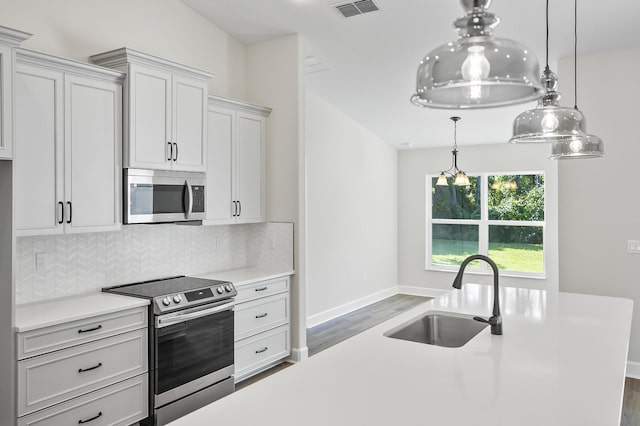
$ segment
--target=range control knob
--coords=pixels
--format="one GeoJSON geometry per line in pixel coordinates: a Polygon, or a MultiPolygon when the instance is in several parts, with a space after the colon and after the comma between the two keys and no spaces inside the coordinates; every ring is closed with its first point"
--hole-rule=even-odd
{"type": "Polygon", "coordinates": [[[182,300],[182,299],[180,295],[176,295],[173,297],[173,301],[177,304],[181,302],[182,300]]]}
{"type": "Polygon", "coordinates": [[[227,284],[226,286],[225,284],[225,290],[228,292],[232,292],[233,289],[231,285],[227,284]]]}
{"type": "Polygon", "coordinates": [[[218,294],[222,294],[224,292],[224,288],[222,286],[218,286],[216,290],[218,294]]]}
{"type": "Polygon", "coordinates": [[[171,301],[169,297],[164,297],[162,300],[163,305],[168,306],[170,305],[171,301]]]}

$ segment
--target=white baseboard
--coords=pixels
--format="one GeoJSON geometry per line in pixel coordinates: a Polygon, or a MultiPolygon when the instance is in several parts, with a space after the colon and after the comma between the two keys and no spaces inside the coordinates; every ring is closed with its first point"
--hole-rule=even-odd
{"type": "Polygon", "coordinates": [[[287,362],[292,362],[294,363],[303,361],[308,358],[308,347],[306,346],[302,348],[292,348],[290,356],[287,358],[287,362]]]}
{"type": "Polygon", "coordinates": [[[639,362],[627,361],[626,373],[626,377],[632,378],[635,379],[640,379],[640,364],[639,362]]]}
{"type": "Polygon", "coordinates": [[[392,296],[398,293],[398,287],[391,287],[389,288],[353,301],[314,315],[307,318],[307,328],[311,328],[338,317],[392,296]]]}
{"type": "Polygon", "coordinates": [[[412,286],[398,286],[398,293],[403,294],[420,296],[429,297],[437,297],[444,294],[448,292],[448,290],[437,289],[420,287],[412,286]]]}

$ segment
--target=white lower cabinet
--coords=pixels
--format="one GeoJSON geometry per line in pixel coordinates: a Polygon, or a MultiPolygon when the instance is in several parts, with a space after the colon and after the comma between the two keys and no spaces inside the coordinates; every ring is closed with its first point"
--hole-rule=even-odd
{"type": "Polygon", "coordinates": [[[143,374],[116,384],[37,412],[18,419],[18,426],[63,426],[83,424],[94,425],[130,425],[147,416],[148,374],[143,374]]]}
{"type": "Polygon", "coordinates": [[[238,286],[237,303],[235,309],[235,381],[238,382],[258,373],[280,362],[289,356],[291,351],[290,342],[290,328],[289,277],[284,277],[276,279],[261,281],[246,285],[238,286]]]}
{"type": "Polygon", "coordinates": [[[17,333],[18,360],[17,367],[17,405],[18,425],[61,425],[89,423],[93,425],[126,425],[134,423],[148,416],[148,334],[146,308],[135,308],[17,333]]]}

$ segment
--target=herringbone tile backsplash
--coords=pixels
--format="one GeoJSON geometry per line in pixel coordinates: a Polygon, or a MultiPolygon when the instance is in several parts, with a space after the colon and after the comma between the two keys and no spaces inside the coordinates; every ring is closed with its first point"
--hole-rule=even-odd
{"type": "Polygon", "coordinates": [[[51,236],[19,237],[17,243],[16,303],[20,304],[99,290],[102,287],[170,276],[195,274],[251,266],[267,266],[289,270],[293,269],[293,224],[289,223],[256,224],[200,227],[172,225],[134,225],[124,226],[122,231],[116,232],[73,234],[51,236]],[[44,264],[36,269],[36,253],[44,253],[44,264]]]}

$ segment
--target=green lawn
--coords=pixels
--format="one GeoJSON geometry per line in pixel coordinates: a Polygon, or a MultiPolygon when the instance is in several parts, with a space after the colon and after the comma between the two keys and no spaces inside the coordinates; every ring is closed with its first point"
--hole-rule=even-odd
{"type": "MultiPolygon", "coordinates": [[[[543,249],[542,244],[493,243],[489,244],[489,257],[495,261],[499,268],[505,270],[529,272],[543,272],[543,249]]],[[[460,265],[465,258],[478,252],[478,243],[470,241],[440,240],[434,239],[432,247],[432,260],[433,264],[444,265],[460,265]]]]}

